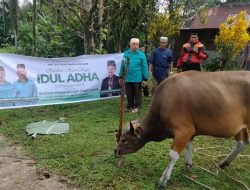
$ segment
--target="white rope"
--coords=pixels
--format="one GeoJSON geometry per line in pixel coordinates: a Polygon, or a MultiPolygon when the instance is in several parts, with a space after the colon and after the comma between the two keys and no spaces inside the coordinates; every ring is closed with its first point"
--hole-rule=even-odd
{"type": "Polygon", "coordinates": [[[223,172],[227,177],[233,180],[241,185],[242,185],[248,190],[250,190],[250,189],[247,185],[240,181],[230,176],[218,166],[216,164],[216,166],[218,170],[223,172]]]}
{"type": "Polygon", "coordinates": [[[213,146],[211,147],[197,148],[194,150],[203,150],[210,149],[221,148],[225,148],[231,151],[232,150],[228,147],[224,146],[213,146]]]}
{"type": "MultiPolygon", "coordinates": [[[[209,170],[199,166],[194,166],[197,168],[199,168],[211,174],[212,175],[217,176],[219,173],[219,171],[223,172],[227,177],[233,180],[244,187],[246,190],[250,190],[250,188],[244,183],[230,176],[224,171],[215,164],[216,168],[216,170],[217,171],[213,172],[209,170]]],[[[231,149],[225,146],[213,146],[215,147],[198,148],[193,151],[199,154],[210,157],[217,158],[215,157],[227,156],[227,154],[223,155],[223,154],[215,156],[200,152],[197,152],[198,150],[202,150],[218,148],[224,148],[229,150],[232,151],[231,149]]],[[[192,181],[210,190],[215,190],[215,189],[203,184],[192,178],[183,174],[182,174],[183,176],[192,181]]],[[[241,154],[237,156],[239,157],[243,157],[250,158],[250,155],[241,155],[241,154]]]]}
{"type": "Polygon", "coordinates": [[[213,172],[207,169],[200,166],[196,166],[194,167],[199,168],[211,174],[212,175],[217,176],[219,174],[219,170],[217,168],[215,172],[213,172]]]}
{"type": "Polygon", "coordinates": [[[204,187],[210,190],[215,190],[217,189],[212,188],[201,183],[196,180],[195,180],[190,177],[183,174],[182,173],[183,176],[192,181],[198,184],[203,187],[204,187]]]}
{"type": "MultiPolygon", "coordinates": [[[[224,146],[215,146],[213,147],[199,148],[197,148],[193,151],[195,152],[202,155],[214,158],[227,156],[229,154],[222,154],[214,156],[212,155],[201,152],[196,152],[199,150],[213,149],[218,148],[223,148],[227,149],[231,152],[233,150],[228,147],[224,146]]],[[[236,157],[243,157],[250,158],[250,155],[246,155],[240,154],[236,157]]]]}

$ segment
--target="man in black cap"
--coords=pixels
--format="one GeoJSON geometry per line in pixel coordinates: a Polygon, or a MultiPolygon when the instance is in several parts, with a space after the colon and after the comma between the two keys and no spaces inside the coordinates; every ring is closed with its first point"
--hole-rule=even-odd
{"type": "Polygon", "coordinates": [[[107,97],[116,96],[120,95],[120,89],[121,87],[119,83],[119,77],[115,75],[116,67],[115,61],[113,60],[109,60],[107,63],[108,77],[104,78],[102,82],[100,94],[101,97],[107,97]]]}

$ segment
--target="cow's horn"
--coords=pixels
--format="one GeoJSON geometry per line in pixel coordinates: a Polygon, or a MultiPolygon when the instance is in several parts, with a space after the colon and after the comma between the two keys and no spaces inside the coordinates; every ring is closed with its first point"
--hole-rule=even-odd
{"type": "Polygon", "coordinates": [[[132,135],[134,132],[134,127],[131,121],[129,121],[130,125],[130,126],[129,130],[132,135]]]}

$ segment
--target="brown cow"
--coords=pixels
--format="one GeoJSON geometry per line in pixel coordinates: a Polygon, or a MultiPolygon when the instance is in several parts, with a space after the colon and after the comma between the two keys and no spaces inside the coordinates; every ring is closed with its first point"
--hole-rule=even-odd
{"type": "Polygon", "coordinates": [[[152,99],[151,105],[147,114],[142,123],[136,121],[130,122],[127,126],[126,132],[122,134],[121,138],[116,150],[116,155],[121,155],[135,152],[141,148],[149,141],[161,141],[167,138],[173,138],[172,146],[169,155],[169,163],[162,175],[158,184],[158,189],[164,189],[170,176],[175,163],[179,158],[180,153],[186,146],[187,152],[185,156],[185,167],[188,171],[192,165],[192,160],[193,138],[198,135],[207,135],[217,137],[225,137],[227,138],[234,137],[236,141],[235,147],[232,151],[219,165],[220,169],[226,167],[242,150],[250,141],[248,129],[250,129],[250,72],[246,71],[241,71],[204,73],[195,71],[189,71],[183,73],[177,74],[164,81],[158,88],[152,99]]]}

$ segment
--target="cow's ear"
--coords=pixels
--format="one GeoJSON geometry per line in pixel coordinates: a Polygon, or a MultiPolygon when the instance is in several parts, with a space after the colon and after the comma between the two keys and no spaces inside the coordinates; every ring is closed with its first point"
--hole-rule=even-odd
{"type": "Polygon", "coordinates": [[[130,134],[133,134],[134,132],[134,127],[131,121],[129,123],[129,130],[130,134]]]}
{"type": "Polygon", "coordinates": [[[142,128],[139,126],[135,128],[134,131],[135,135],[140,139],[142,138],[142,128]]]}

